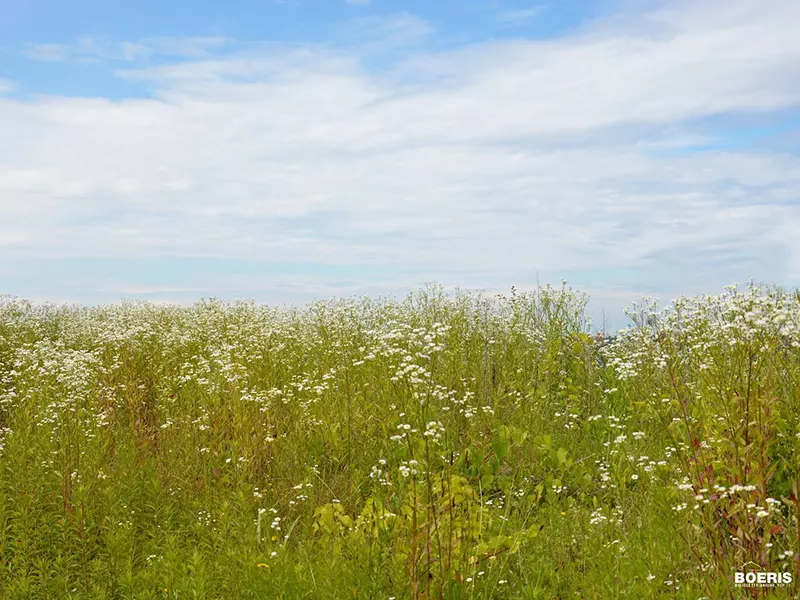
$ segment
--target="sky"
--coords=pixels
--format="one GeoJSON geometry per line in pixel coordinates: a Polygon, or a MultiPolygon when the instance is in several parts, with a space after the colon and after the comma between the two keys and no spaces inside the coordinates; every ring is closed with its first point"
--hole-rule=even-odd
{"type": "Polygon", "coordinates": [[[492,293],[564,281],[591,295],[590,315],[613,328],[624,325],[623,307],[647,295],[666,302],[682,294],[717,293],[726,285],[750,281],[793,287],[800,284],[800,6],[798,0],[435,0],[248,0],[208,1],[0,0],[0,292],[40,301],[98,303],[130,298],[186,303],[207,297],[301,304],[318,297],[389,294],[400,296],[429,282],[492,293]]]}

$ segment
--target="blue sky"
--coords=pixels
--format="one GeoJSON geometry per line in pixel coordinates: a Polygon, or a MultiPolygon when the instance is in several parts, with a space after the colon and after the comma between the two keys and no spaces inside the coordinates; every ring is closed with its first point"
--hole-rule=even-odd
{"type": "Polygon", "coordinates": [[[495,292],[564,279],[593,295],[592,314],[620,327],[622,306],[646,295],[668,300],[683,293],[718,292],[723,285],[751,280],[800,286],[800,85],[800,4],[793,0],[627,0],[528,2],[502,0],[414,2],[374,0],[182,2],[0,1],[0,291],[38,300],[104,302],[130,297],[186,303],[207,295],[282,303],[333,295],[403,293],[428,281],[495,292]]]}

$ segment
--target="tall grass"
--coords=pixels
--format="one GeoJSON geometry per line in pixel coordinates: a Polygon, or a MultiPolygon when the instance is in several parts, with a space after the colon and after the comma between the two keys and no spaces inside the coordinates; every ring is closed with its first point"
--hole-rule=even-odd
{"type": "Polygon", "coordinates": [[[10,298],[0,302],[0,598],[693,598],[793,597],[797,594],[800,415],[800,297],[777,290],[727,288],[721,296],[680,299],[662,312],[651,301],[631,311],[631,325],[612,340],[591,336],[585,313],[586,297],[565,286],[490,298],[428,286],[404,299],[318,301],[300,309],[205,301],[188,308],[131,303],[95,308],[36,305],[10,298]],[[771,588],[736,588],[733,573],[753,570],[795,574],[793,585],[771,588]]]}

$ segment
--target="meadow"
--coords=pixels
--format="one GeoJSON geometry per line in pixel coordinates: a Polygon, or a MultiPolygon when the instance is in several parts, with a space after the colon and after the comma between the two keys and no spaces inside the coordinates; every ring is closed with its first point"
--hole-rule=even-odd
{"type": "Polygon", "coordinates": [[[586,314],[586,296],[566,286],[491,297],[428,286],[399,301],[387,298],[319,300],[299,309],[207,300],[188,307],[131,302],[97,307],[41,305],[7,297],[0,301],[0,599],[191,599],[432,599],[792,598],[799,592],[800,294],[754,286],[726,288],[718,296],[682,297],[662,309],[651,299],[630,308],[630,326],[608,339],[594,334],[586,314]],[[791,583],[773,587],[736,587],[735,572],[790,573],[791,583]]]}

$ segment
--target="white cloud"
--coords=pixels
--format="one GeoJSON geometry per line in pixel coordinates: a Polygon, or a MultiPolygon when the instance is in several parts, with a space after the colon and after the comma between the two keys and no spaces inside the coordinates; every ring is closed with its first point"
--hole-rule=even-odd
{"type": "Polygon", "coordinates": [[[0,78],[0,94],[1,94],[13,91],[16,89],[16,85],[13,81],[6,79],[0,78]]]}
{"type": "MultiPolygon", "coordinates": [[[[153,89],[153,98],[121,100],[51,97],[0,102],[0,250],[4,257],[74,256],[78,257],[209,256],[342,265],[384,265],[388,283],[401,271],[452,285],[470,281],[493,287],[531,281],[533,273],[606,272],[609,282],[634,289],[685,291],[753,276],[781,282],[800,281],[800,248],[789,233],[800,229],[800,156],[777,150],[678,152],[681,148],[708,141],[710,133],[693,128],[693,120],[717,115],[764,114],[800,106],[800,40],[793,25],[800,20],[800,4],[791,0],[727,2],[671,3],[651,12],[598,22],[569,37],[548,41],[494,41],[450,51],[417,50],[415,55],[379,72],[365,67],[367,23],[358,21],[337,45],[250,44],[229,55],[212,55],[152,68],[127,69],[119,74],[153,89]]],[[[431,31],[427,25],[411,17],[382,22],[382,34],[369,40],[402,45],[431,31]]],[[[335,275],[295,276],[287,286],[336,286],[335,275]]]]}

